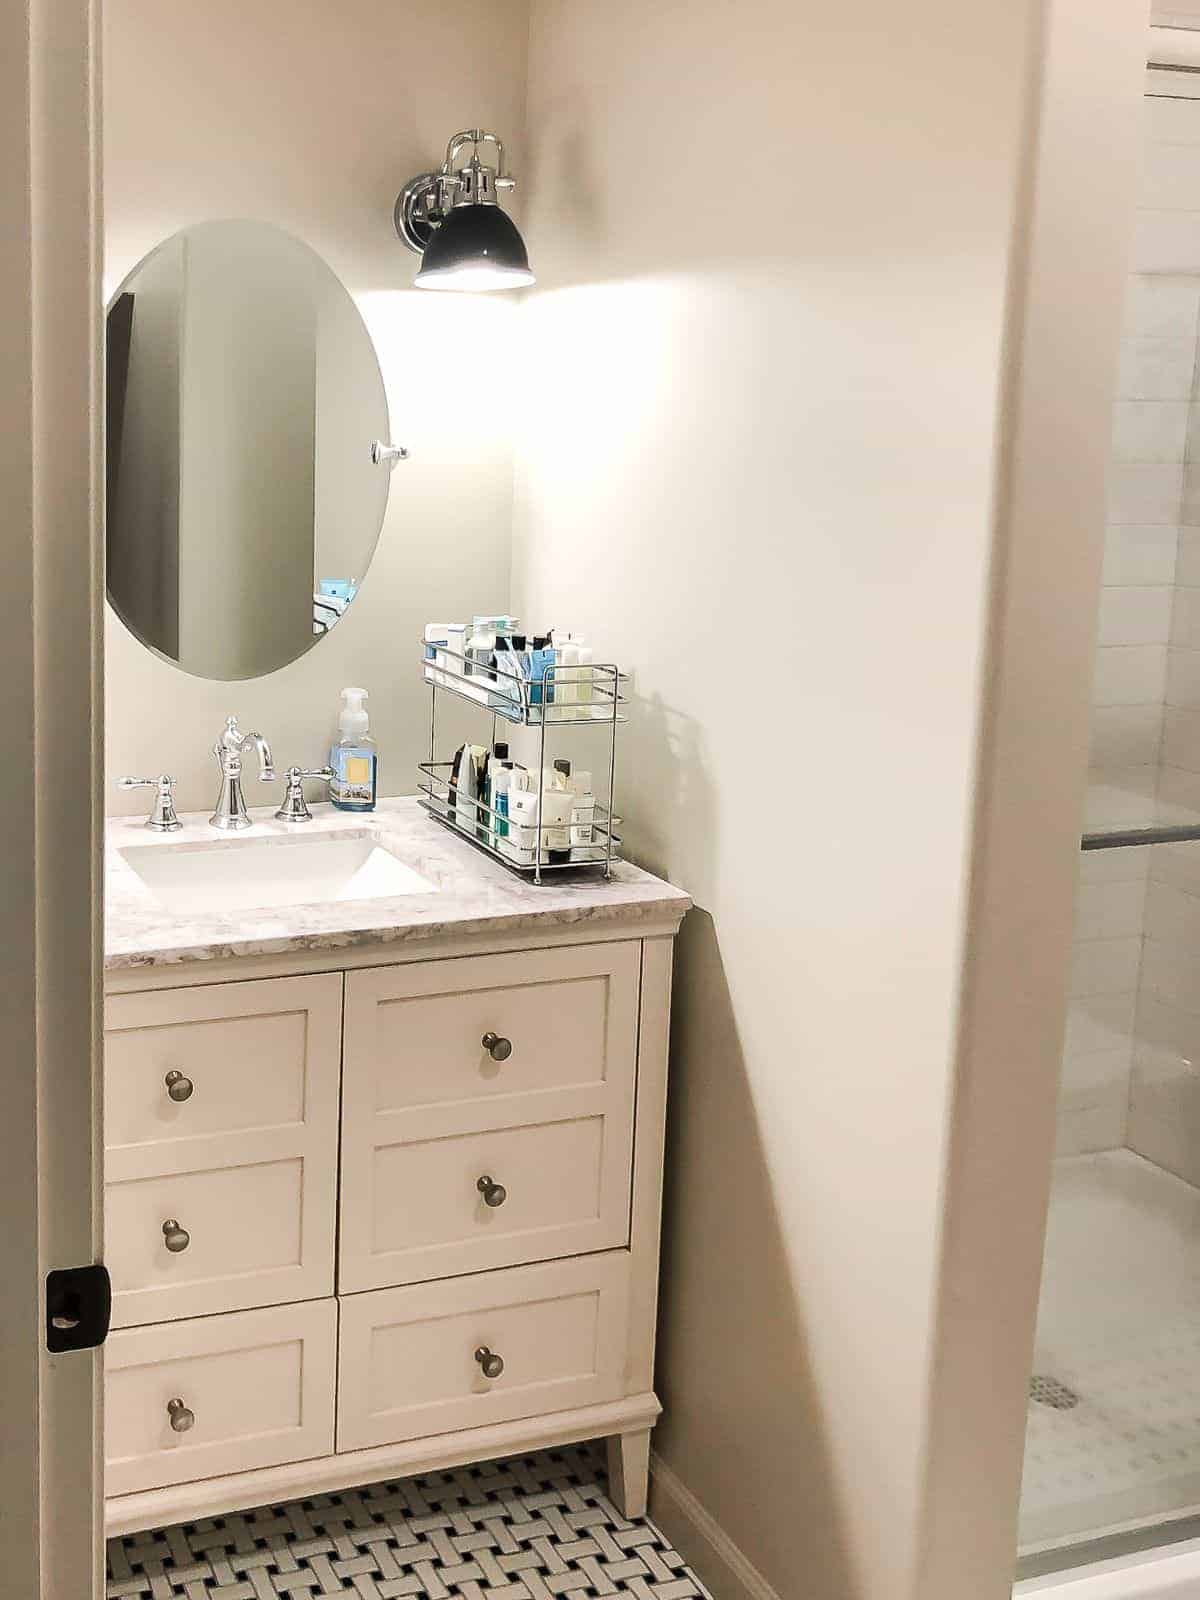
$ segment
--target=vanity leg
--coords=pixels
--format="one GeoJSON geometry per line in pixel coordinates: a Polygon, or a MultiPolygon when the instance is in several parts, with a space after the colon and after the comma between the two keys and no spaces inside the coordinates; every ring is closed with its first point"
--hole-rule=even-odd
{"type": "Polygon", "coordinates": [[[648,1429],[612,1436],[607,1439],[607,1460],[610,1496],[616,1506],[626,1518],[633,1519],[645,1516],[647,1508],[650,1439],[652,1430],[648,1429]]]}

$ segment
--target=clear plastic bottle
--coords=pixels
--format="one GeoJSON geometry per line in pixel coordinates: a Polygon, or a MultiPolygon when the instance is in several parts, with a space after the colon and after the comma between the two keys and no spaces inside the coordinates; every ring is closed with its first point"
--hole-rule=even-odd
{"type": "Polygon", "coordinates": [[[330,798],[335,807],[344,811],[369,812],[375,808],[378,784],[379,756],[376,744],[368,731],[368,715],[364,703],[369,693],[361,688],[343,688],[339,724],[340,739],[331,747],[329,764],[331,769],[330,798]]]}

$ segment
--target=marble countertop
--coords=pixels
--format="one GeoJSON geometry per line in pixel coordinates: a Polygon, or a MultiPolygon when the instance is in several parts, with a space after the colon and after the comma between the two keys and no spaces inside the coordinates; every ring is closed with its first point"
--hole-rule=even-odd
{"type": "Polygon", "coordinates": [[[481,933],[507,933],[610,922],[625,924],[682,917],[692,902],[687,894],[633,865],[618,863],[609,882],[596,872],[554,873],[539,887],[494,862],[430,817],[413,797],[381,801],[375,812],[358,816],[337,811],[326,803],[314,805],[312,823],[290,824],[274,821],[272,806],[253,811],[254,827],[230,836],[209,827],[206,812],[181,816],[182,830],[165,836],[146,829],[143,817],[109,818],[106,827],[105,967],[108,971],[246,956],[388,944],[481,933]],[[235,850],[246,840],[287,842],[316,835],[371,836],[436,887],[436,892],[215,913],[173,911],[158,900],[129,863],[135,849],[192,850],[215,845],[235,850]]]}

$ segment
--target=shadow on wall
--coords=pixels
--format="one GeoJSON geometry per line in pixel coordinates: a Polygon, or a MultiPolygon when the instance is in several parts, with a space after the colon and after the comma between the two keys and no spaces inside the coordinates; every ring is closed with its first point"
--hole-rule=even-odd
{"type": "MultiPolygon", "coordinates": [[[[698,906],[685,918],[676,949],[663,1241],[662,1301],[656,1383],[665,1411],[656,1433],[656,1449],[723,1528],[737,1528],[755,1563],[784,1600],[802,1591],[807,1600],[849,1600],[857,1596],[825,1440],[826,1432],[783,1234],[714,921],[698,906]],[[780,1522],[777,1489],[769,1495],[744,1480],[738,1461],[750,1439],[757,1481],[787,1484],[795,1516],[780,1522]],[[704,1304],[707,1321],[703,1340],[694,1338],[681,1309],[704,1304]],[[713,1459],[712,1439],[730,1440],[729,1458],[713,1459]],[[748,1313],[758,1325],[752,1338],[745,1337],[748,1313]]],[[[778,1070],[795,1070],[784,1040],[778,1070]]]]}
{"type": "MultiPolygon", "coordinates": [[[[825,1428],[799,1311],[800,1299],[772,1191],[788,1174],[770,1172],[714,918],[698,904],[685,919],[676,945],[663,1238],[662,1311],[656,1381],[665,1409],[654,1447],[723,1528],[731,1530],[784,1600],[794,1595],[802,1572],[806,1600],[858,1600],[825,1440],[825,1428]],[[747,1461],[754,1480],[788,1483],[796,1516],[780,1521],[777,1500],[748,1480],[747,1461]],[[684,1312],[701,1304],[707,1309],[704,1337],[698,1339],[684,1312]],[[712,1438],[729,1440],[728,1456],[713,1456],[712,1438]],[[757,1324],[748,1337],[747,1314],[757,1324]]],[[[631,858],[685,886],[699,899],[719,872],[714,789],[701,724],[653,696],[638,699],[630,720],[628,765],[639,774],[626,826],[631,858]]],[[[777,1071],[797,1073],[792,1044],[782,1036],[777,1071]]]]}

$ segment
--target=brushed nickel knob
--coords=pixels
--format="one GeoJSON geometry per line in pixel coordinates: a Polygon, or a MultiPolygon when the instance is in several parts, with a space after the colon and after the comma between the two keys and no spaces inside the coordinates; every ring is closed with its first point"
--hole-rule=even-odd
{"type": "Polygon", "coordinates": [[[484,1345],[474,1352],[474,1358],[480,1366],[484,1377],[490,1380],[498,1379],[504,1371],[504,1362],[502,1358],[484,1345]]]}
{"type": "Polygon", "coordinates": [[[491,1030],[483,1035],[481,1043],[494,1061],[501,1062],[507,1060],[512,1054],[513,1049],[512,1042],[507,1038],[499,1035],[491,1030]]]}
{"type": "Polygon", "coordinates": [[[477,1189],[482,1196],[486,1205],[491,1208],[496,1208],[502,1205],[507,1197],[507,1192],[503,1185],[495,1182],[490,1175],[482,1175],[477,1181],[477,1189]]]}
{"type": "Polygon", "coordinates": [[[186,1229],[182,1228],[176,1219],[167,1219],[162,1225],[162,1231],[167,1250],[172,1253],[179,1253],[187,1249],[190,1242],[190,1235],[186,1229]]]}
{"type": "Polygon", "coordinates": [[[167,1409],[171,1428],[178,1433],[189,1431],[193,1427],[195,1420],[195,1414],[187,1407],[182,1399],[177,1397],[170,1399],[167,1403],[167,1409]]]}
{"type": "Polygon", "coordinates": [[[165,1076],[164,1080],[169,1097],[173,1102],[180,1103],[184,1102],[190,1098],[194,1089],[193,1082],[180,1071],[172,1069],[165,1076]]]}

